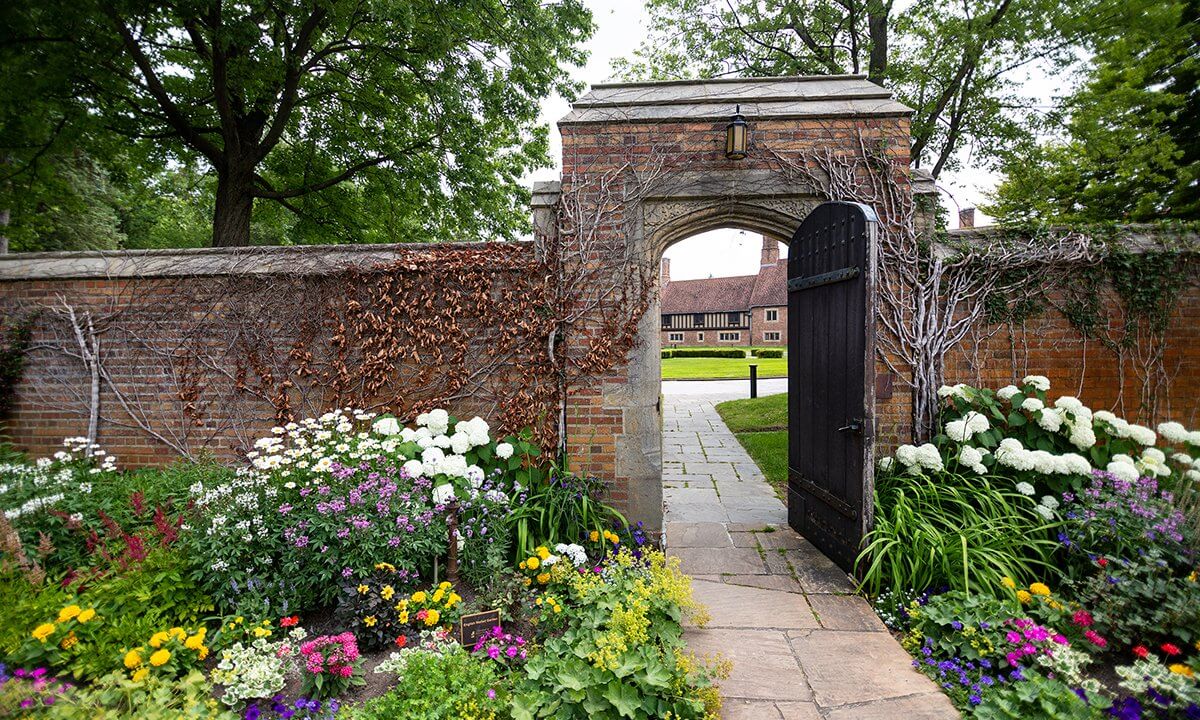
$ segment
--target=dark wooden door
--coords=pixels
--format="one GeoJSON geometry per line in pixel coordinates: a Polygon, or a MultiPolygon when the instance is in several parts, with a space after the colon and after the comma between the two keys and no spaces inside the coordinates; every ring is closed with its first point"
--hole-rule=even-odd
{"type": "Polygon", "coordinates": [[[788,277],[789,474],[788,479],[788,524],[849,572],[872,518],[874,405],[874,284],[876,275],[875,244],[876,215],[869,207],[853,203],[829,202],[816,207],[796,232],[789,246],[788,277]]]}

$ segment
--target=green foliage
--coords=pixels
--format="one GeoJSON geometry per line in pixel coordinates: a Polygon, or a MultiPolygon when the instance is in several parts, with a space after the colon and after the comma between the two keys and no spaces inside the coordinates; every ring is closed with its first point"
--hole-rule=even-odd
{"type": "Polygon", "coordinates": [[[908,611],[912,619],[910,633],[904,644],[913,649],[912,638],[924,638],[924,644],[930,645],[937,657],[958,657],[973,660],[995,656],[1006,628],[1001,625],[1001,619],[1017,616],[1020,611],[1016,602],[1002,600],[989,593],[970,593],[959,590],[932,596],[922,607],[913,602],[908,611]]]}
{"type": "Polygon", "coordinates": [[[553,717],[562,719],[599,717],[652,718],[706,718],[715,716],[720,704],[713,681],[717,672],[686,654],[680,622],[695,611],[689,580],[678,571],[678,563],[657,552],[646,552],[646,564],[636,562],[628,552],[623,552],[607,565],[603,578],[583,576],[574,581],[565,632],[547,640],[541,652],[531,655],[513,692],[512,712],[516,720],[553,717]]]}
{"type": "Polygon", "coordinates": [[[997,593],[1003,577],[1036,578],[1049,566],[1056,544],[1050,537],[1046,521],[1035,511],[1036,501],[1013,490],[1009,480],[987,477],[969,477],[953,472],[942,472],[933,477],[884,473],[875,479],[875,526],[867,535],[856,564],[865,589],[874,595],[885,589],[931,588],[944,587],[971,592],[997,593]]]}
{"type": "Polygon", "coordinates": [[[30,343],[34,316],[0,318],[0,420],[6,416],[15,398],[15,388],[19,381],[23,371],[26,352],[30,343]]]}
{"type": "Polygon", "coordinates": [[[19,574],[0,575],[0,595],[5,601],[0,604],[0,657],[12,656],[25,643],[39,618],[54,619],[60,609],[74,602],[74,594],[53,583],[35,587],[19,574]]]}
{"type": "Polygon", "coordinates": [[[563,66],[583,63],[581,45],[593,29],[588,11],[576,0],[548,4],[522,0],[497,8],[485,0],[447,5],[435,2],[281,4],[264,0],[207,7],[141,2],[29,2],[8,3],[0,17],[0,62],[7,70],[0,82],[0,147],[6,148],[3,205],[14,209],[13,228],[22,248],[194,243],[197,217],[209,215],[208,240],[221,244],[277,242],[368,242],[515,236],[526,229],[528,192],[520,182],[530,169],[547,163],[547,130],[536,125],[542,99],[553,93],[571,97],[576,89],[563,66]],[[207,168],[207,178],[190,193],[167,183],[166,167],[207,168]],[[174,209],[184,209],[177,228],[168,228],[174,209]]]}
{"type": "Polygon", "coordinates": [[[411,718],[415,720],[456,720],[460,718],[503,718],[506,701],[504,689],[493,663],[481,662],[460,647],[444,653],[420,652],[409,653],[401,681],[389,691],[358,706],[347,708],[343,713],[348,720],[389,720],[393,718],[411,718]]]}
{"type": "Polygon", "coordinates": [[[763,358],[775,358],[775,359],[784,357],[784,351],[781,349],[755,349],[750,352],[756,357],[763,358]]]}
{"type": "Polygon", "coordinates": [[[1080,698],[1072,687],[1057,679],[1051,679],[1036,673],[1030,673],[1025,681],[1002,686],[988,693],[984,702],[974,709],[973,717],[988,720],[1004,719],[1021,720],[1034,717],[1052,720],[1097,720],[1107,716],[1106,711],[1110,704],[1103,696],[1096,696],[1087,701],[1080,698]]]}
{"type": "Polygon", "coordinates": [[[240,716],[219,706],[212,698],[212,689],[200,671],[195,671],[178,680],[153,680],[137,683],[131,681],[124,672],[114,672],[92,685],[75,689],[64,699],[34,717],[45,717],[49,720],[164,720],[190,719],[201,720],[236,720],[240,716]]]}
{"type": "Polygon", "coordinates": [[[1106,567],[1098,569],[1088,577],[1071,585],[1073,594],[1083,606],[1089,608],[1095,618],[1097,631],[1120,646],[1145,645],[1153,647],[1161,640],[1183,640],[1186,645],[1200,639],[1200,585],[1194,578],[1181,575],[1174,570],[1177,558],[1155,549],[1133,558],[1110,560],[1106,567]]]}
{"type": "Polygon", "coordinates": [[[746,358],[746,353],[745,349],[730,348],[678,348],[671,351],[673,358],[746,358]]]}
{"type": "Polygon", "coordinates": [[[526,488],[525,499],[512,509],[508,521],[513,529],[514,545],[514,557],[518,559],[532,554],[538,545],[552,546],[559,543],[584,543],[591,535],[628,527],[627,521],[617,509],[603,502],[606,486],[602,480],[593,476],[577,475],[557,466],[552,466],[547,478],[526,488]]]}
{"type": "Polygon", "coordinates": [[[661,359],[669,359],[674,357],[674,351],[665,349],[661,351],[661,359]]]}
{"type": "Polygon", "coordinates": [[[1052,221],[1056,222],[1145,221],[1164,217],[1200,219],[1200,94],[1196,90],[1200,73],[1200,7],[1187,0],[1105,0],[1083,19],[1080,29],[1091,58],[1085,81],[1046,122],[1058,137],[1045,143],[1025,143],[1004,160],[1004,178],[986,212],[1006,221],[1052,221]]]}

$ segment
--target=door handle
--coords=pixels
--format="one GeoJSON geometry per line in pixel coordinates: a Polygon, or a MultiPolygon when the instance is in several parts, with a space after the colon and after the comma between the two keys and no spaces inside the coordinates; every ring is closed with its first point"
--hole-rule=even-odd
{"type": "Polygon", "coordinates": [[[852,420],[846,425],[837,429],[837,432],[852,432],[857,434],[862,432],[863,427],[861,421],[857,419],[852,420]]]}

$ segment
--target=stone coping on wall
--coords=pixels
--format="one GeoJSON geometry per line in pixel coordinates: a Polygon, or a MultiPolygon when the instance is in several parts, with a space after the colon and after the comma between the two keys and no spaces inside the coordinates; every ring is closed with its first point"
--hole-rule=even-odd
{"type": "MultiPolygon", "coordinates": [[[[1194,230],[1173,228],[1148,223],[1116,226],[1111,231],[1111,238],[1127,251],[1139,254],[1149,252],[1168,250],[1190,253],[1200,253],[1200,234],[1194,230]]],[[[1030,229],[1000,225],[988,225],[974,228],[948,230],[947,236],[951,241],[977,245],[986,245],[1004,237],[1027,237],[1030,229]]],[[[1068,226],[1050,226],[1037,231],[1048,235],[1074,231],[1068,226]]],[[[1097,239],[1103,236],[1097,233],[1097,239]]]]}
{"type": "Polygon", "coordinates": [[[766,78],[738,78],[598,84],[573,103],[571,112],[559,121],[559,125],[629,121],[673,121],[728,120],[738,104],[746,120],[908,116],[912,109],[894,99],[890,91],[869,81],[863,75],[831,75],[766,78]]]}
{"type": "Polygon", "coordinates": [[[37,252],[0,255],[0,282],[93,278],[210,276],[238,274],[313,274],[394,262],[420,255],[426,256],[453,250],[478,249],[500,245],[510,246],[515,253],[533,253],[532,242],[413,243],[346,245],[262,246],[228,248],[199,248],[150,250],[37,252]]]}

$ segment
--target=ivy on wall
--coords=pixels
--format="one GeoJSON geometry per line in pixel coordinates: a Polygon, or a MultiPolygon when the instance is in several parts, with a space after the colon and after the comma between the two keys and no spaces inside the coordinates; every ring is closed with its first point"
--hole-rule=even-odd
{"type": "Polygon", "coordinates": [[[29,347],[34,318],[31,314],[22,317],[12,318],[0,318],[0,418],[6,417],[15,400],[15,389],[24,369],[26,356],[29,347]]]}

